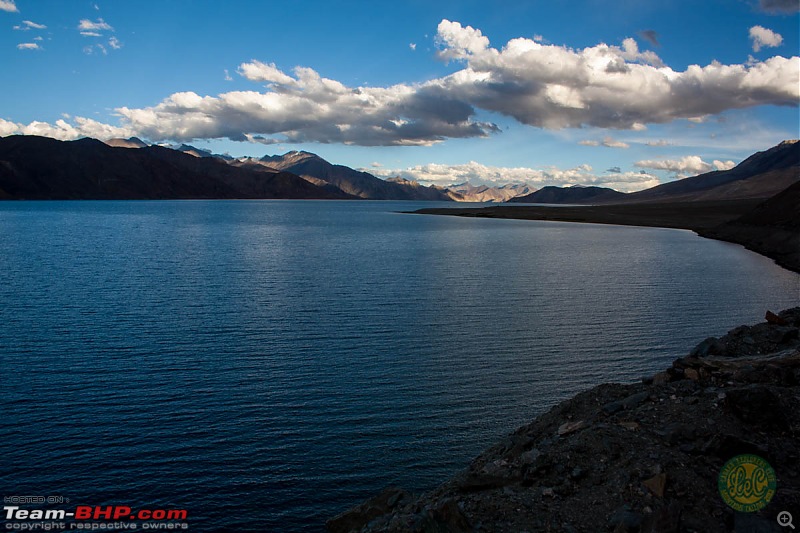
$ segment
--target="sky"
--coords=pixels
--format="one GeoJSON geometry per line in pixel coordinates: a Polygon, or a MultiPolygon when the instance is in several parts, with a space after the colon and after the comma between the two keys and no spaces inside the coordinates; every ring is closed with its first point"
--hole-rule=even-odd
{"type": "Polygon", "coordinates": [[[800,135],[799,0],[607,0],[380,2],[172,0],[168,1],[0,0],[0,135],[34,134],[69,140],[87,136],[103,139],[136,136],[153,143],[182,143],[233,156],[264,156],[305,149],[338,164],[366,170],[380,177],[397,176],[443,186],[469,181],[473,184],[602,185],[629,192],[708,171],[730,168],[751,154],[800,135]]]}

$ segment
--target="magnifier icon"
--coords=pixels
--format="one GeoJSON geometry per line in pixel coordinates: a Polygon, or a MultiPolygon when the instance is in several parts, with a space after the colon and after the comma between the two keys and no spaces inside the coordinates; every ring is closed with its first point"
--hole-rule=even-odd
{"type": "Polygon", "coordinates": [[[791,513],[787,511],[781,511],[777,516],[777,520],[778,524],[782,527],[790,527],[793,531],[795,528],[792,522],[793,522],[793,518],[791,513]]]}

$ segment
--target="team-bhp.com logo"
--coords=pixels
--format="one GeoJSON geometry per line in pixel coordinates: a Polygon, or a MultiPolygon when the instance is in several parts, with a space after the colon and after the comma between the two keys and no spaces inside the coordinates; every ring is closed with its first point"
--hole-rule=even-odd
{"type": "MultiPolygon", "coordinates": [[[[117,505],[113,506],[77,506],[71,511],[60,509],[24,509],[17,506],[7,505],[3,507],[5,520],[22,521],[45,521],[72,520],[79,523],[83,521],[149,521],[153,522],[166,521],[180,521],[188,519],[188,512],[184,509],[143,509],[135,510],[128,506],[117,505]]],[[[86,529],[81,527],[77,529],[86,529]]]]}

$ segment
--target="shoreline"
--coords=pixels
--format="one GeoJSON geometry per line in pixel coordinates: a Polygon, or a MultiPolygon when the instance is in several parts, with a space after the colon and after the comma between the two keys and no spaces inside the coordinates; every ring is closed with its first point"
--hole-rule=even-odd
{"type": "Polygon", "coordinates": [[[576,533],[580,532],[651,533],[754,531],[775,531],[776,517],[780,511],[800,509],[800,465],[797,439],[800,423],[800,306],[777,313],[766,312],[766,323],[738,327],[719,338],[709,337],[665,370],[633,384],[601,384],[560,403],[482,452],[469,466],[432,490],[417,495],[393,486],[325,523],[331,533],[514,531],[576,533]],[[756,513],[733,510],[722,497],[717,482],[725,463],[741,454],[755,454],[768,462],[777,474],[777,487],[770,503],[756,513]]]}
{"type": "Polygon", "coordinates": [[[800,273],[800,236],[781,228],[770,226],[736,225],[732,223],[762,203],[764,199],[748,200],[701,202],[623,204],[580,206],[516,206],[506,205],[475,208],[428,208],[407,212],[413,214],[443,215],[468,217],[589,223],[690,230],[702,237],[741,245],[747,249],[771,259],[780,266],[796,273],[800,273]]]}

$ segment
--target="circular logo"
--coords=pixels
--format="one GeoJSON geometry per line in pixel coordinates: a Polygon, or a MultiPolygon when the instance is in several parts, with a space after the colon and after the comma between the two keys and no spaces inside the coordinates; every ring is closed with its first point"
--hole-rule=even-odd
{"type": "Polygon", "coordinates": [[[758,456],[746,454],[748,455],[739,455],[731,459],[723,466],[718,479],[718,490],[726,504],[738,512],[754,512],[764,508],[770,501],[776,492],[776,477],[773,469],[766,460],[758,456]]]}

